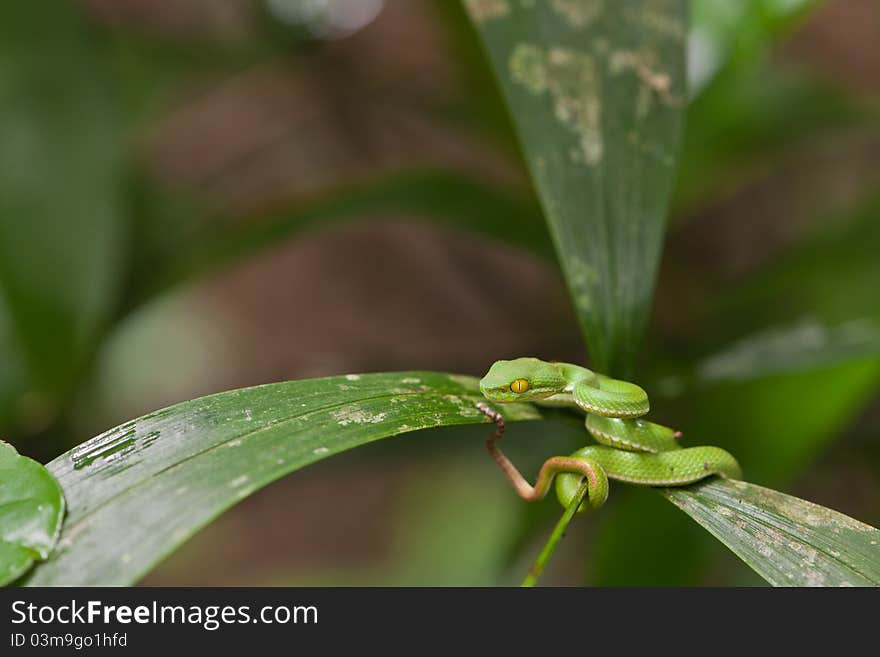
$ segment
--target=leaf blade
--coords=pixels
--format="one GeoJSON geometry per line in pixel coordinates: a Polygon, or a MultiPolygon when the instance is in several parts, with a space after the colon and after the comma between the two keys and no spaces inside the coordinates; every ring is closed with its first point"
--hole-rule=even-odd
{"type": "Polygon", "coordinates": [[[561,0],[531,4],[473,0],[466,4],[486,47],[518,130],[529,167],[538,190],[579,320],[596,368],[621,377],[630,374],[647,320],[665,228],[666,213],[674,176],[685,101],[684,76],[685,3],[674,0],[645,9],[640,2],[603,3],[592,0],[561,0]]]}
{"type": "Polygon", "coordinates": [[[57,404],[74,380],[116,300],[126,241],[120,194],[123,155],[120,143],[121,124],[109,82],[110,73],[101,48],[89,34],[80,14],[71,5],[38,1],[3,7],[0,22],[0,76],[5,82],[0,98],[0,171],[0,296],[5,304],[16,350],[26,359],[29,371],[26,382],[51,407],[57,404]]]}
{"type": "Polygon", "coordinates": [[[880,586],[880,531],[838,512],[786,494],[745,482],[728,480],[711,480],[687,488],[663,489],[663,495],[728,547],[749,566],[774,586],[880,586]]]}
{"type": "MultiPolygon", "coordinates": [[[[56,552],[30,575],[28,585],[116,585],[133,583],[152,566],[216,516],[257,489],[290,472],[349,448],[393,435],[436,426],[489,422],[474,405],[482,399],[474,378],[426,372],[352,375],[274,384],[221,393],[180,404],[122,425],[91,440],[48,464],[65,489],[70,509],[56,552]]],[[[538,419],[541,415],[531,406],[505,407],[507,420],[538,419]]]]}
{"type": "Polygon", "coordinates": [[[60,486],[48,471],[37,462],[20,455],[11,445],[0,440],[0,586],[15,580],[30,568],[35,561],[47,558],[57,539],[61,526],[65,506],[60,486]]]}

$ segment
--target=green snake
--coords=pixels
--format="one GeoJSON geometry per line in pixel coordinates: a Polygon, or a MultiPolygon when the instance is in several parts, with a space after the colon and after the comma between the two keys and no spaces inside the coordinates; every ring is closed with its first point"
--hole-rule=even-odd
{"type": "Polygon", "coordinates": [[[682,448],[678,443],[680,432],[643,419],[650,409],[647,393],[636,384],[614,379],[573,364],[543,361],[535,358],[496,361],[480,382],[481,393],[489,400],[500,404],[525,401],[548,405],[577,408],[586,413],[585,427],[598,444],[583,447],[569,456],[555,456],[544,462],[533,487],[495,444],[504,433],[504,421],[500,413],[481,403],[478,408],[496,422],[498,429],[487,441],[487,449],[522,498],[529,500],[543,500],[556,476],[556,493],[563,506],[569,506],[584,477],[588,482],[588,494],[577,511],[584,512],[599,508],[606,500],[609,488],[608,479],[649,486],[678,486],[692,483],[713,475],[736,479],[741,477],[740,466],[732,455],[720,448],[712,446],[682,448]]]}

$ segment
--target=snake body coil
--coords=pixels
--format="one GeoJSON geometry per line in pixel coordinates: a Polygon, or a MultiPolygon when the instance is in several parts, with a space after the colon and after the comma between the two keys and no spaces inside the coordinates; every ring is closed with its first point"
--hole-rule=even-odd
{"type": "Polygon", "coordinates": [[[545,362],[535,358],[520,358],[513,360],[495,362],[480,382],[481,391],[488,400],[499,403],[526,401],[547,405],[575,407],[586,413],[585,427],[598,444],[587,446],[566,457],[560,456],[549,458],[543,465],[534,486],[530,485],[495,444],[505,430],[500,414],[484,404],[477,406],[498,424],[498,430],[487,441],[487,448],[522,498],[532,500],[543,499],[556,476],[556,492],[561,503],[567,507],[584,477],[589,481],[588,496],[580,506],[580,513],[597,508],[607,499],[609,478],[630,483],[651,486],[675,486],[689,484],[714,474],[734,479],[741,476],[740,467],[734,457],[721,448],[709,446],[682,448],[678,443],[681,434],[667,427],[642,419],[649,411],[648,395],[636,384],[610,378],[573,364],[545,362]]]}

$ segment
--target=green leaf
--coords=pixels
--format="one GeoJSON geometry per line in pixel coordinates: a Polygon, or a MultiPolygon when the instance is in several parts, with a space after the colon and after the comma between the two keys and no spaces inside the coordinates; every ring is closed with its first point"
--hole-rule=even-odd
{"type": "Polygon", "coordinates": [[[801,322],[794,326],[777,329],[771,329],[743,339],[730,347],[702,361],[697,368],[697,376],[704,381],[740,380],[781,373],[816,369],[843,362],[868,358],[880,358],[880,326],[869,320],[857,320],[837,326],[829,327],[814,321],[801,322]]]}
{"type": "Polygon", "coordinates": [[[0,12],[0,163],[0,288],[18,351],[26,357],[32,389],[50,405],[67,391],[113,302],[120,269],[125,227],[119,217],[118,178],[120,159],[119,126],[102,56],[71,3],[36,0],[24,3],[4,3],[0,12]]]}
{"type": "Polygon", "coordinates": [[[694,388],[730,382],[742,382],[774,376],[825,369],[853,361],[869,360],[880,361],[880,324],[871,317],[835,325],[831,325],[811,319],[785,325],[771,327],[740,339],[699,360],[686,374],[666,377],[657,383],[660,392],[668,396],[678,396],[694,388]]]}
{"type": "Polygon", "coordinates": [[[514,119],[545,212],[579,320],[596,368],[623,377],[631,372],[649,312],[664,233],[667,208],[673,182],[686,95],[684,75],[686,4],[683,0],[666,0],[648,5],[637,1],[559,0],[537,3],[508,2],[504,0],[468,0],[467,6],[485,44],[514,119]]]}
{"type": "MultiPolygon", "coordinates": [[[[222,393],[179,404],[125,424],[87,442],[48,465],[63,487],[70,509],[58,546],[48,561],[34,568],[26,583],[34,585],[96,585],[131,584],[167,554],[228,507],[281,476],[339,452],[389,436],[437,426],[489,422],[474,406],[482,399],[474,378],[431,372],[351,375],[266,385],[222,393]]],[[[734,486],[741,502],[731,513],[765,514],[761,517],[785,517],[803,541],[824,549],[820,539],[827,518],[840,528],[841,539],[857,545],[855,538],[842,529],[859,528],[859,536],[872,529],[829,510],[748,484],[721,482],[664,492],[691,513],[718,487],[734,486]]],[[[758,536],[754,549],[777,556],[775,563],[806,554],[811,568],[819,561],[792,541],[782,542],[770,531],[758,536]]],[[[505,406],[505,417],[511,421],[540,419],[537,410],[528,405],[505,406]]],[[[742,556],[745,548],[712,525],[709,530],[742,556]]],[[[772,566],[745,561],[765,577],[772,566]]],[[[832,536],[828,554],[842,553],[832,536]]],[[[820,577],[811,569],[802,569],[801,578],[820,577]]],[[[823,582],[833,582],[832,574],[822,571],[823,582]]],[[[846,581],[859,582],[852,574],[846,581]]],[[[874,577],[862,568],[862,576],[874,577]]]]}
{"type": "Polygon", "coordinates": [[[710,480],[687,488],[666,489],[662,494],[727,546],[755,571],[775,586],[880,586],[880,530],[825,507],[769,489],[739,481],[710,480]]]}
{"type": "MultiPolygon", "coordinates": [[[[352,375],[265,385],[222,393],[185,402],[126,423],[83,444],[53,461],[48,467],[60,481],[69,505],[69,515],[54,555],[34,570],[27,583],[34,585],[121,585],[134,583],[155,564],[219,514],[259,488],[299,468],[348,449],[389,436],[431,427],[489,422],[474,405],[483,399],[474,378],[427,372],[352,375]]],[[[506,405],[505,416],[510,421],[538,419],[541,415],[530,405],[506,405]]]]}
{"type": "Polygon", "coordinates": [[[60,487],[52,475],[40,464],[19,454],[11,445],[0,440],[0,585],[4,585],[20,577],[37,560],[47,558],[57,539],[64,512],[64,501],[60,487]]]}

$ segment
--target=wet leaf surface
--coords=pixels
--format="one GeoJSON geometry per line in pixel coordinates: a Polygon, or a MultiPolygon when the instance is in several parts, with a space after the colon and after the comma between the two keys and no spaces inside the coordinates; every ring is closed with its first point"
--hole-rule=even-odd
{"type": "MultiPolygon", "coordinates": [[[[431,427],[490,422],[475,406],[482,398],[474,378],[429,372],[401,372],[390,374],[366,374],[287,382],[230,391],[185,402],[123,424],[83,444],[51,462],[48,467],[58,477],[69,503],[69,513],[55,554],[30,575],[29,585],[122,585],[134,583],[153,566],[220,513],[267,484],[295,470],[338,453],[389,436],[431,427]]],[[[539,419],[539,412],[529,405],[508,405],[503,412],[509,421],[539,419]]]]}

